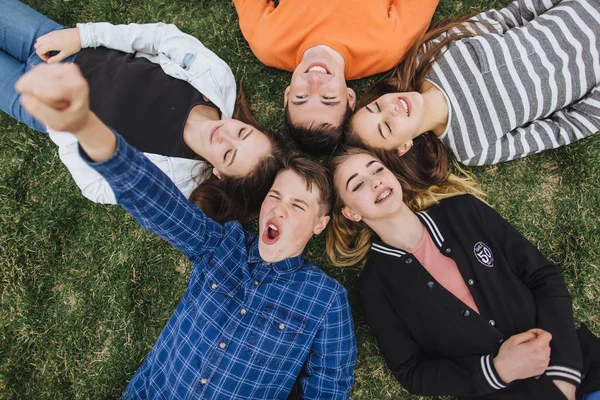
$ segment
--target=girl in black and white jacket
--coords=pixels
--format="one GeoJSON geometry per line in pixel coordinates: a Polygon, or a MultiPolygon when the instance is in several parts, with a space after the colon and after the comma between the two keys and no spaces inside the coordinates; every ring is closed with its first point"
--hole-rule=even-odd
{"type": "Polygon", "coordinates": [[[540,252],[490,207],[472,195],[463,195],[445,198],[423,212],[413,213],[403,200],[403,185],[381,162],[367,151],[354,149],[334,159],[334,182],[337,198],[328,235],[327,251],[334,264],[346,265],[367,259],[359,284],[365,317],[393,374],[410,393],[425,395],[450,395],[465,399],[576,399],[576,394],[590,394],[600,389],[600,342],[585,326],[575,330],[571,300],[559,266],[548,262],[540,252]],[[427,253],[422,251],[422,243],[432,243],[427,253]]]}

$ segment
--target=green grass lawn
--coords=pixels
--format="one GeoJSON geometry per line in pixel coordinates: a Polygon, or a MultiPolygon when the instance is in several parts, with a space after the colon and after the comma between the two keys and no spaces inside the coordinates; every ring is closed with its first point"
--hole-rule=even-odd
{"type": "MultiPolygon", "coordinates": [[[[137,226],[136,222],[119,207],[94,204],[83,198],[59,159],[54,145],[48,138],[1,114],[0,119],[0,398],[118,398],[160,333],[184,292],[192,264],[166,243],[137,226]]],[[[563,149],[496,166],[472,169],[489,195],[489,202],[554,262],[562,264],[566,280],[573,297],[576,322],[586,322],[595,333],[600,333],[600,137],[596,136],[563,149]]],[[[62,24],[72,26],[79,21],[108,21],[114,23],[145,23],[161,21],[177,24],[182,30],[197,37],[230,64],[237,78],[245,77],[245,88],[260,121],[270,128],[281,133],[283,125],[282,94],[291,74],[263,66],[252,54],[240,32],[234,8],[227,0],[166,1],[66,0],[34,0],[27,3],[62,24]]],[[[353,399],[412,399],[390,375],[364,322],[356,290],[357,268],[337,269],[326,263],[322,238],[311,241],[307,255],[349,290],[359,348],[353,399]]],[[[508,1],[442,0],[435,18],[457,15],[504,5],[508,1]]],[[[373,81],[366,80],[350,84],[360,93],[373,81]]]]}

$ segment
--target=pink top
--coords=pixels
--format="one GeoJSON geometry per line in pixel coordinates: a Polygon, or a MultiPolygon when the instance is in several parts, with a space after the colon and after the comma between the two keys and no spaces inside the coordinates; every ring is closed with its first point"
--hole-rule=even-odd
{"type": "Polygon", "coordinates": [[[478,313],[480,313],[471,294],[455,262],[450,258],[443,255],[435,245],[427,230],[423,227],[424,232],[421,240],[412,253],[421,264],[432,276],[441,285],[468,306],[478,313]]]}

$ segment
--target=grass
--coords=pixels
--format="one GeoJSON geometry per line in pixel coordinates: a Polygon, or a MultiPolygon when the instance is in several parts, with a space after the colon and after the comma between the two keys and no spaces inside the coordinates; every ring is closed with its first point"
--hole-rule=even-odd
{"type": "MultiPolygon", "coordinates": [[[[37,398],[118,398],[160,333],[184,292],[192,264],[166,243],[137,226],[136,222],[119,207],[93,204],[82,197],[58,157],[53,142],[3,114],[0,118],[0,398],[37,398]]],[[[586,322],[597,335],[600,331],[600,138],[596,136],[559,150],[500,165],[473,169],[489,196],[489,201],[552,261],[562,264],[567,284],[573,296],[576,322],[586,322]]],[[[290,74],[264,66],[254,57],[239,30],[233,5],[223,0],[170,1],[60,0],[32,0],[27,3],[60,23],[71,26],[78,21],[107,21],[115,23],[170,21],[201,40],[231,65],[237,78],[245,77],[247,93],[260,120],[272,130],[282,131],[282,94],[290,74]]],[[[352,399],[414,399],[395,382],[378,353],[377,347],[365,324],[356,291],[357,268],[337,269],[325,262],[321,237],[309,243],[308,256],[349,290],[355,321],[359,353],[352,399]]],[[[457,15],[504,5],[508,1],[442,0],[435,18],[457,15]]],[[[373,79],[350,84],[360,93],[373,79]]]]}

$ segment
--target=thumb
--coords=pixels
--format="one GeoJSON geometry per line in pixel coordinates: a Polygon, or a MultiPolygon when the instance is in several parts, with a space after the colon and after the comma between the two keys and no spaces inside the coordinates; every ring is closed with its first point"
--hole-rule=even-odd
{"type": "Polygon", "coordinates": [[[528,331],[514,335],[512,337],[517,345],[528,342],[536,338],[537,336],[536,332],[532,331],[534,330],[530,330],[528,331]]]}
{"type": "Polygon", "coordinates": [[[24,108],[33,116],[45,125],[50,126],[54,125],[54,122],[60,121],[60,113],[55,109],[49,106],[33,96],[26,94],[20,96],[20,101],[24,108]]]}
{"type": "Polygon", "coordinates": [[[63,50],[62,50],[57,54],[47,59],[47,63],[49,64],[58,63],[65,59],[67,57],[67,53],[63,50]]]}

